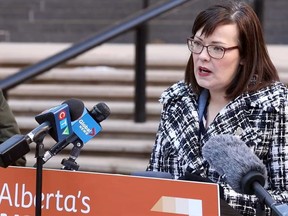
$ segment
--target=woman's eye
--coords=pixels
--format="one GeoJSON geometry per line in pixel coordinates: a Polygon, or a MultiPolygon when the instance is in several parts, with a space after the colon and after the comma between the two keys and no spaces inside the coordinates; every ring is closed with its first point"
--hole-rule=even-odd
{"type": "Polygon", "coordinates": [[[222,52],[223,51],[223,47],[219,46],[213,46],[212,49],[213,51],[218,52],[222,52]]]}
{"type": "Polygon", "coordinates": [[[193,41],[193,46],[197,47],[202,46],[201,42],[197,41],[193,41]]]}

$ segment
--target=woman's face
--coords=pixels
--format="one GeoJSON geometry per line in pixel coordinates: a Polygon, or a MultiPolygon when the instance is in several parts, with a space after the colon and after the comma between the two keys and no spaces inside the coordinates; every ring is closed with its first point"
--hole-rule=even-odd
{"type": "MultiPolygon", "coordinates": [[[[225,94],[227,86],[231,83],[237,72],[238,67],[240,63],[240,58],[239,49],[233,49],[225,51],[224,57],[221,59],[217,59],[213,58],[208,54],[207,50],[208,49],[204,47],[200,54],[193,54],[194,70],[195,77],[199,86],[207,89],[211,92],[225,94]]],[[[224,48],[238,46],[238,30],[236,24],[219,25],[210,36],[206,37],[204,35],[201,35],[202,29],[198,30],[195,35],[194,40],[201,43],[205,46],[212,45],[220,46],[224,48]]]]}

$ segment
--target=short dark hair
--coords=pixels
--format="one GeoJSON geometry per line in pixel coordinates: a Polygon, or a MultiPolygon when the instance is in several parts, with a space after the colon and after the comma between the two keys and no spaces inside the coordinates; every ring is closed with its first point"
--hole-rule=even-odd
{"type": "MultiPolygon", "coordinates": [[[[252,8],[247,3],[239,1],[229,1],[222,4],[214,5],[199,13],[195,20],[192,30],[192,38],[199,29],[203,28],[202,33],[206,36],[211,35],[218,26],[228,24],[236,24],[239,32],[239,48],[240,56],[244,64],[239,66],[238,72],[226,90],[226,97],[232,99],[245,92],[251,92],[256,91],[276,81],[280,81],[276,69],[269,56],[264,40],[260,21],[252,8]],[[254,79],[253,85],[249,83],[254,79]]],[[[194,66],[193,59],[191,54],[186,67],[185,78],[185,82],[190,85],[195,93],[199,94],[203,88],[197,84],[194,72],[194,66]]]]}

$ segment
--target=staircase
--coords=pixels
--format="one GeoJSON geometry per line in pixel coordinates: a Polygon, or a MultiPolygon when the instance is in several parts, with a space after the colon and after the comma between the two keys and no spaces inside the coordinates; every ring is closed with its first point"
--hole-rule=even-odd
{"type": "MultiPolygon", "coordinates": [[[[126,174],[136,171],[145,170],[149,159],[158,125],[161,110],[161,106],[158,101],[161,94],[167,87],[184,77],[185,64],[190,54],[185,45],[179,45],[149,44],[147,48],[147,86],[146,90],[147,98],[146,110],[148,120],[144,123],[134,123],[134,46],[129,44],[104,44],[58,67],[53,69],[34,79],[11,89],[8,93],[8,102],[14,113],[22,134],[26,134],[39,125],[33,117],[44,110],[60,104],[64,101],[71,98],[78,98],[82,100],[87,108],[90,109],[99,102],[104,102],[111,108],[111,115],[101,123],[103,130],[99,135],[84,145],[77,162],[80,166],[79,170],[84,171],[126,174]]],[[[0,75],[1,79],[16,72],[25,67],[40,61],[69,47],[72,44],[28,43],[0,43],[0,75]]],[[[282,81],[288,84],[288,63],[283,59],[287,57],[288,46],[269,46],[269,52],[279,71],[282,81]]],[[[43,167],[47,168],[60,169],[62,158],[68,158],[72,146],[70,145],[60,153],[49,160],[43,167]]],[[[27,166],[32,166],[36,163],[35,154],[35,143],[30,144],[31,150],[26,156],[27,160],[27,166]]],[[[45,149],[49,149],[56,142],[48,136],[44,140],[45,149]]]]}
{"type": "MultiPolygon", "coordinates": [[[[108,119],[102,122],[103,131],[84,146],[77,160],[81,171],[93,171],[113,173],[129,173],[136,170],[144,170],[147,165],[158,124],[161,108],[158,99],[162,91],[170,85],[183,77],[183,65],[188,53],[185,47],[176,46],[173,50],[175,56],[165,59],[160,59],[167,48],[163,45],[147,47],[149,68],[147,72],[147,121],[143,123],[134,123],[134,49],[133,45],[109,44],[97,48],[73,60],[13,89],[8,92],[9,104],[13,110],[22,133],[26,134],[38,125],[33,117],[46,109],[58,105],[70,98],[78,98],[82,100],[87,108],[90,109],[99,102],[104,102],[111,108],[111,114],[108,119]]],[[[17,72],[21,68],[37,62],[68,47],[69,44],[3,44],[1,46],[1,78],[17,72]]],[[[68,158],[71,147],[70,145],[67,149],[49,160],[43,167],[60,169],[62,158],[68,158]]],[[[35,144],[31,144],[31,151],[27,156],[28,166],[33,166],[35,162],[34,154],[35,144]]],[[[48,137],[44,142],[45,148],[49,149],[56,142],[48,137]]]]}

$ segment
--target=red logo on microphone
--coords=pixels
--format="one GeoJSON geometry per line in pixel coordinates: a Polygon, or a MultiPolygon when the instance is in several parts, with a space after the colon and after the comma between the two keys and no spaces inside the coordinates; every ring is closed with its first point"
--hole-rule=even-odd
{"type": "Polygon", "coordinates": [[[62,120],[66,118],[66,112],[65,111],[61,111],[58,116],[60,121],[61,120],[62,120]]]}
{"type": "Polygon", "coordinates": [[[90,133],[88,134],[91,136],[95,136],[96,134],[96,129],[94,128],[92,128],[90,133]]]}

